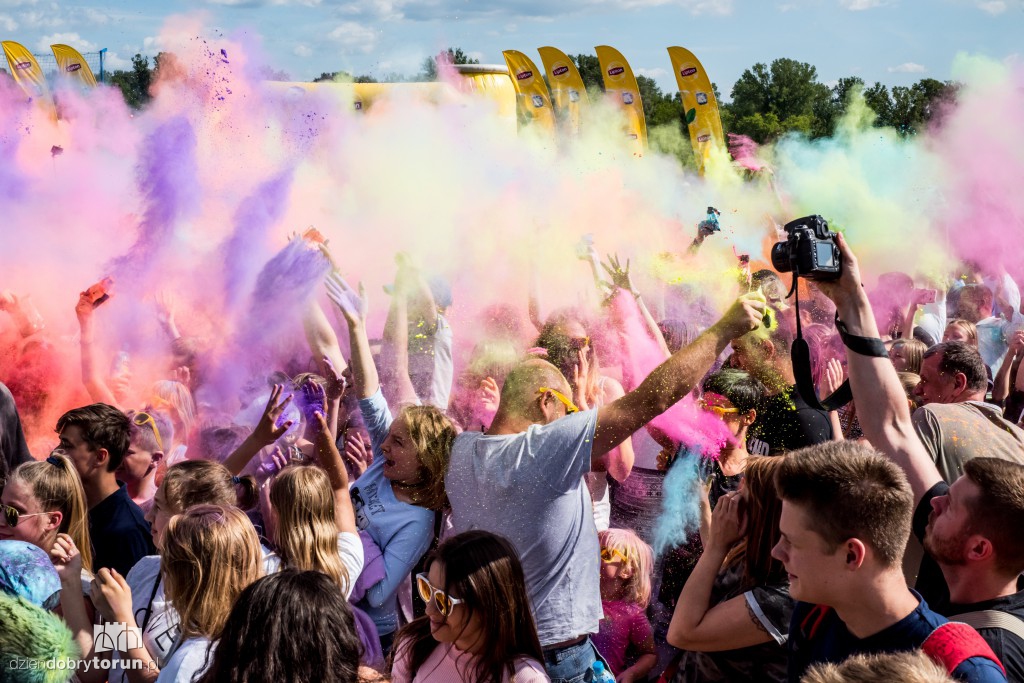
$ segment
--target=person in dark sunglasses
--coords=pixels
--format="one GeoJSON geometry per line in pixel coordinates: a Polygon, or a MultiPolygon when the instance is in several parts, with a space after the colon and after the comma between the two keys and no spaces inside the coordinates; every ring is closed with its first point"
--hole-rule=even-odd
{"type": "Polygon", "coordinates": [[[530,609],[522,566],[514,547],[504,538],[485,531],[469,531],[450,538],[441,544],[427,563],[428,571],[416,575],[416,593],[426,604],[426,614],[403,628],[396,637],[392,673],[392,683],[447,683],[451,681],[470,681],[474,683],[537,683],[550,681],[541,662],[543,655],[530,609]]]}

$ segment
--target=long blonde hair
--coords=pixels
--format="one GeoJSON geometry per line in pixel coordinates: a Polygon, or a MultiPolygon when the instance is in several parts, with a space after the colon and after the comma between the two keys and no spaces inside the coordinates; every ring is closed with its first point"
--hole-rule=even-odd
{"type": "Polygon", "coordinates": [[[632,530],[615,528],[610,528],[599,533],[599,539],[602,548],[617,550],[627,558],[626,563],[631,572],[631,577],[626,581],[627,600],[643,608],[648,606],[652,591],[653,553],[651,547],[645,542],[632,530]]]}
{"type": "Polygon", "coordinates": [[[277,517],[273,535],[283,566],[295,569],[319,571],[329,576],[345,594],[349,593],[352,580],[339,555],[334,497],[329,478],[323,470],[314,466],[288,466],[275,478],[270,491],[270,500],[277,517]]]}
{"type": "Polygon", "coordinates": [[[451,420],[435,406],[407,406],[401,411],[396,419],[403,420],[417,449],[421,475],[417,487],[410,492],[411,501],[415,505],[436,511],[448,508],[448,503],[444,482],[456,433],[455,427],[451,420]]]}
{"type": "Polygon", "coordinates": [[[47,460],[22,463],[11,474],[11,481],[17,480],[30,488],[34,497],[38,500],[43,511],[61,511],[62,520],[57,533],[66,533],[71,537],[81,556],[83,568],[90,572],[92,568],[92,553],[88,522],[88,508],[81,479],[71,460],[62,455],[52,453],[47,460]]]}
{"type": "Polygon", "coordinates": [[[253,525],[243,512],[233,507],[203,504],[192,507],[171,519],[164,534],[160,568],[165,582],[167,596],[179,615],[182,639],[199,636],[213,640],[218,637],[240,592],[260,577],[262,556],[259,540],[253,525]]]}

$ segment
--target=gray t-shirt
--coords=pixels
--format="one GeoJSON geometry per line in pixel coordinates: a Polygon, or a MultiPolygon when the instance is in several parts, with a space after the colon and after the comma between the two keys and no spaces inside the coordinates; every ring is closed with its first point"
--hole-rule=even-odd
{"type": "Polygon", "coordinates": [[[1002,410],[991,404],[974,401],[946,404],[929,404],[917,409],[913,414],[912,419],[916,432],[936,464],[944,480],[950,484],[962,474],[964,462],[976,457],[995,457],[1024,464],[1024,431],[1002,417],[1002,410]]]}
{"type": "Polygon", "coordinates": [[[472,529],[487,530],[507,538],[519,552],[542,646],[548,646],[597,631],[603,614],[599,586],[599,546],[590,497],[582,476],[590,470],[591,452],[597,420],[596,409],[567,416],[546,425],[532,425],[525,433],[489,436],[479,432],[464,432],[456,438],[445,484],[452,508],[453,532],[458,533],[472,529]]]}

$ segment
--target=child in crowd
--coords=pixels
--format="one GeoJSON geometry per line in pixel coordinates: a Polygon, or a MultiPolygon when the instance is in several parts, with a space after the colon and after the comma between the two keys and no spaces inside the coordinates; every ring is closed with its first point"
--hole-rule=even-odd
{"type": "Polygon", "coordinates": [[[600,584],[604,618],[600,623],[600,631],[592,639],[596,648],[615,676],[618,683],[630,683],[634,681],[644,681],[657,662],[653,631],[645,611],[651,599],[653,566],[652,549],[631,530],[612,528],[599,533],[601,548],[601,571],[600,584]]]}

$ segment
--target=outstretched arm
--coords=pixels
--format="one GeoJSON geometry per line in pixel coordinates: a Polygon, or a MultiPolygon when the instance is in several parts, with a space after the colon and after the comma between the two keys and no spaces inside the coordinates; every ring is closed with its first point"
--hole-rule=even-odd
{"type": "Polygon", "coordinates": [[[258,454],[261,449],[270,445],[277,441],[292,425],[292,421],[287,421],[276,427],[276,422],[292,399],[291,394],[279,403],[278,399],[283,391],[282,385],[275,385],[272,390],[264,413],[257,425],[250,434],[224,461],[225,467],[235,476],[239,475],[250,461],[258,454]]]}
{"type": "MultiPolygon", "coordinates": [[[[849,379],[861,428],[870,443],[891,458],[904,469],[913,491],[916,504],[928,490],[942,479],[940,473],[918,437],[912,423],[906,396],[895,369],[888,357],[870,357],[847,350],[849,379]]],[[[836,304],[839,317],[851,335],[879,339],[879,334],[872,308],[862,284],[857,260],[841,233],[836,237],[842,256],[842,276],[836,282],[819,282],[818,287],[836,304]]]]}
{"type": "Polygon", "coordinates": [[[96,362],[94,340],[95,336],[94,315],[94,305],[89,296],[83,292],[80,296],[75,309],[80,327],[80,347],[82,380],[90,396],[94,401],[111,405],[118,405],[116,398],[99,373],[96,362]]]}
{"type": "MultiPolygon", "coordinates": [[[[765,306],[764,297],[758,293],[748,293],[737,299],[724,316],[691,344],[682,349],[652,371],[637,388],[599,410],[592,457],[599,458],[684,397],[697,384],[729,342],[756,328],[761,322],[765,306]]],[[[609,471],[617,465],[608,462],[609,471]]]]}

